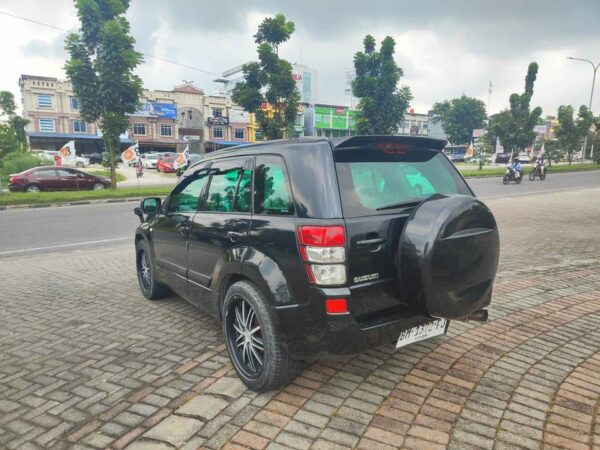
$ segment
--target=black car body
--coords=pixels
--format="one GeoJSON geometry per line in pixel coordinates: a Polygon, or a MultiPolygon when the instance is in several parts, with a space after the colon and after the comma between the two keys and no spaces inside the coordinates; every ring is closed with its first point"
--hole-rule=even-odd
{"type": "Polygon", "coordinates": [[[262,362],[267,366],[267,338],[276,340],[276,350],[271,351],[293,376],[298,366],[293,362],[310,358],[350,354],[397,340],[402,331],[440,319],[486,318],[483,309],[489,304],[498,260],[498,232],[492,213],[478,200],[442,151],[446,141],[415,137],[353,137],[336,139],[309,138],[252,145],[215,152],[186,170],[173,192],[162,204],[159,199],[146,199],[135,214],[146,215],[136,233],[137,265],[141,288],[148,299],[163,296],[166,286],[223,322],[229,351],[239,376],[253,389],[264,390],[289,382],[291,375],[259,376],[235,361],[244,357],[251,330],[242,331],[227,322],[229,304],[239,298],[234,314],[243,315],[238,302],[246,296],[261,322],[262,362]],[[236,355],[235,342],[243,341],[242,356],[236,355]],[[252,297],[263,297],[258,304],[252,297]],[[254,291],[244,294],[249,285],[254,291]]]}

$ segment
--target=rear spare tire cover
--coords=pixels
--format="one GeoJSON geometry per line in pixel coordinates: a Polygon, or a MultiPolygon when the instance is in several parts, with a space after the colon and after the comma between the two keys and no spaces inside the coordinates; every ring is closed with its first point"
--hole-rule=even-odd
{"type": "Polygon", "coordinates": [[[428,198],[415,208],[407,221],[399,242],[397,257],[397,264],[401,288],[408,299],[417,303],[423,311],[434,317],[453,319],[464,318],[489,304],[499,256],[499,237],[495,219],[487,206],[475,197],[460,195],[447,196],[438,194],[428,198]]]}

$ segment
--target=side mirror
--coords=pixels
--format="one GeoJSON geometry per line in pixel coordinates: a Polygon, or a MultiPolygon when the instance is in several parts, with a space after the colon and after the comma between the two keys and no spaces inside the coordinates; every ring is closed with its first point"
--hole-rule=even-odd
{"type": "Polygon", "coordinates": [[[142,200],[140,206],[143,213],[150,215],[155,215],[160,210],[161,204],[161,199],[157,197],[150,197],[142,200]]]}

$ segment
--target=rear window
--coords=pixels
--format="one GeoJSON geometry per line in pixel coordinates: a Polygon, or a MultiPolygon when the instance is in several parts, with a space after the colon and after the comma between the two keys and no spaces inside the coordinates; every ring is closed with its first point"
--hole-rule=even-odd
{"type": "Polygon", "coordinates": [[[419,201],[433,194],[455,194],[472,195],[467,185],[444,155],[435,150],[399,148],[393,149],[387,148],[383,150],[368,148],[345,150],[338,150],[334,153],[341,195],[344,217],[356,217],[388,213],[398,208],[403,204],[419,201]]]}

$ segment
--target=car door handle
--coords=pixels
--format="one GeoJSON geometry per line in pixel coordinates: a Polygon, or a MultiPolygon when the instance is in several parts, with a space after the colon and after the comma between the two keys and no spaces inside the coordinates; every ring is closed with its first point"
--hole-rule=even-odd
{"type": "Polygon", "coordinates": [[[228,237],[234,242],[241,238],[242,238],[246,235],[244,233],[235,231],[228,231],[227,234],[228,237]]]}

